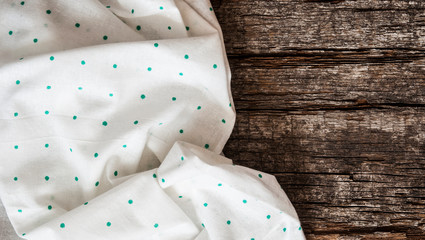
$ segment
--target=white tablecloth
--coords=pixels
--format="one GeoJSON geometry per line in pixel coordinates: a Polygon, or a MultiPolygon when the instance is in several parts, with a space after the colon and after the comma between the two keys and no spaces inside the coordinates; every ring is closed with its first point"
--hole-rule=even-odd
{"type": "Polygon", "coordinates": [[[219,26],[210,3],[205,0],[131,0],[97,1],[93,0],[23,1],[8,0],[0,2],[0,108],[0,138],[1,162],[0,195],[11,222],[19,236],[30,239],[304,239],[303,232],[295,210],[274,177],[259,171],[233,165],[231,160],[219,155],[230,135],[235,121],[235,113],[230,90],[230,71],[219,26]]]}

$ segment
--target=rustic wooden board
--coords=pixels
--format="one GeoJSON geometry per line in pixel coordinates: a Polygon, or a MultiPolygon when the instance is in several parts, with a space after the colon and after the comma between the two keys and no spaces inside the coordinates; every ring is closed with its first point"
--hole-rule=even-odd
{"type": "Polygon", "coordinates": [[[239,110],[235,130],[223,153],[239,164],[274,174],[297,209],[305,231],[310,237],[317,236],[348,236],[361,238],[362,235],[370,237],[379,232],[385,233],[387,237],[404,237],[400,239],[411,239],[415,236],[425,236],[425,144],[423,140],[425,135],[425,119],[424,108],[384,109],[318,111],[290,111],[286,112],[256,111],[239,110]]]}
{"type": "Polygon", "coordinates": [[[298,211],[307,239],[425,239],[425,2],[417,0],[380,1],[374,0],[345,1],[341,0],[293,0],[212,0],[213,5],[222,28],[232,70],[232,90],[238,115],[234,131],[224,150],[224,154],[239,164],[274,174],[298,211]]]}
{"type": "Polygon", "coordinates": [[[278,54],[288,49],[361,49],[382,48],[386,49],[401,48],[412,48],[416,49],[425,47],[425,2],[421,0],[322,0],[222,0],[212,1],[224,33],[224,38],[229,55],[258,53],[265,54],[278,54]]]}
{"type": "Polygon", "coordinates": [[[287,110],[300,109],[305,110],[310,109],[327,109],[384,107],[389,106],[424,106],[425,98],[425,52],[414,51],[410,53],[403,51],[393,51],[389,53],[383,51],[356,53],[327,53],[308,51],[297,55],[281,57],[254,57],[230,58],[233,76],[232,81],[232,89],[237,109],[264,109],[287,110]]]}

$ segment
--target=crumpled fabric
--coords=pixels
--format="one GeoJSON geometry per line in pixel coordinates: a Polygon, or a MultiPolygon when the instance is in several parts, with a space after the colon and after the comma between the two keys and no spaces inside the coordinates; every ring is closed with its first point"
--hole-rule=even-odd
{"type": "Polygon", "coordinates": [[[305,239],[295,210],[273,175],[233,164],[231,160],[220,154],[232,131],[235,121],[235,113],[230,88],[230,73],[220,28],[210,2],[206,0],[89,0],[25,1],[5,0],[0,3],[0,148],[0,195],[10,220],[17,234],[24,239],[212,239],[305,239]]]}

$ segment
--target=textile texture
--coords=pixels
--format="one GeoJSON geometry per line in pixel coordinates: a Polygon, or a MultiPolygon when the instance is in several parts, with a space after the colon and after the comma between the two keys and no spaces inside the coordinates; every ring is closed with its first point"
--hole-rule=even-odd
{"type": "Polygon", "coordinates": [[[220,28],[208,0],[92,0],[22,1],[6,0],[0,2],[0,147],[2,155],[0,162],[0,195],[10,221],[18,235],[25,239],[210,239],[305,239],[295,210],[274,176],[255,170],[232,164],[231,160],[220,154],[232,131],[235,121],[235,113],[230,90],[230,73],[220,28]]]}

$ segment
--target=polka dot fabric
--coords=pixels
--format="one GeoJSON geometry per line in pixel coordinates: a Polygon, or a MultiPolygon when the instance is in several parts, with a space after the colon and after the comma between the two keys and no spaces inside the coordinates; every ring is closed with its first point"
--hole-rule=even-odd
{"type": "Polygon", "coordinates": [[[295,210],[274,177],[265,173],[235,165],[220,154],[232,131],[235,121],[235,112],[230,90],[230,71],[219,26],[210,3],[205,0],[137,0],[64,1],[48,2],[40,0],[24,1],[5,0],[0,3],[2,22],[0,27],[0,148],[2,155],[0,159],[0,196],[16,233],[23,239],[254,239],[305,239],[295,210]]]}

